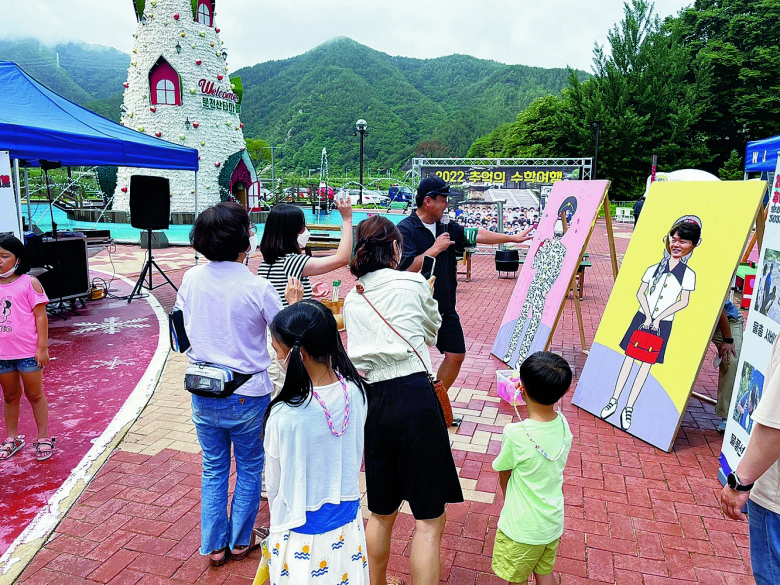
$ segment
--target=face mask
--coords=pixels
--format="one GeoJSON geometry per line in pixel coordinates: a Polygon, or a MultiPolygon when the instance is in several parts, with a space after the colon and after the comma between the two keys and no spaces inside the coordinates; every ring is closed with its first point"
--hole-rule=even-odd
{"type": "Polygon", "coordinates": [[[280,366],[281,371],[285,373],[286,375],[288,365],[293,349],[292,347],[288,352],[286,357],[285,358],[282,362],[280,366]]]}
{"type": "Polygon", "coordinates": [[[7,278],[13,275],[19,265],[19,264],[18,260],[17,262],[9,271],[0,274],[0,278],[7,278]]]}
{"type": "Polygon", "coordinates": [[[254,254],[257,248],[257,235],[253,235],[249,237],[249,247],[246,253],[246,262],[254,254]]]}
{"type": "Polygon", "coordinates": [[[297,242],[299,246],[302,250],[305,249],[310,237],[310,233],[308,229],[304,227],[304,231],[297,236],[297,242]]]}

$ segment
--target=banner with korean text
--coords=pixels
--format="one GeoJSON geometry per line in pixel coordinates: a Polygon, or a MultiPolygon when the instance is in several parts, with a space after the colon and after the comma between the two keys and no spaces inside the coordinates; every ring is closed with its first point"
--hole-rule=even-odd
{"type": "Polygon", "coordinates": [[[752,297],[732,396],[720,458],[719,478],[724,485],[726,476],[736,468],[748,444],[753,427],[752,415],[763,394],[765,376],[775,340],[780,330],[780,296],[777,291],[780,284],[780,174],[780,160],[779,156],[773,185],[770,191],[768,216],[757,268],[754,292],[752,297]]]}

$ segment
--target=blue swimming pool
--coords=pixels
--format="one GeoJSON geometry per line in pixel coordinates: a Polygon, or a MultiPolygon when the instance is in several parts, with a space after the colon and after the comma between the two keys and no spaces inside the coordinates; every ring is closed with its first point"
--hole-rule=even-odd
{"type": "MultiPolygon", "coordinates": [[[[86,229],[106,229],[110,230],[112,238],[123,243],[138,243],[141,231],[127,224],[113,223],[100,223],[77,221],[68,218],[66,212],[54,207],[54,220],[57,224],[58,230],[75,231],[86,229]]],[[[32,223],[37,225],[44,232],[51,230],[51,218],[48,204],[34,203],[31,207],[32,223]]],[[[314,215],[310,209],[302,208],[306,217],[307,224],[341,225],[341,215],[334,210],[328,214],[322,213],[314,215]]],[[[170,243],[182,245],[189,244],[189,235],[192,225],[171,225],[169,229],[164,231],[170,243]]],[[[354,211],[353,216],[353,222],[357,223],[372,215],[380,213],[396,224],[406,216],[398,214],[385,214],[380,212],[364,211],[354,211]]],[[[258,224],[258,236],[263,234],[263,224],[258,224]]],[[[27,218],[27,206],[23,205],[23,215],[27,218]]]]}

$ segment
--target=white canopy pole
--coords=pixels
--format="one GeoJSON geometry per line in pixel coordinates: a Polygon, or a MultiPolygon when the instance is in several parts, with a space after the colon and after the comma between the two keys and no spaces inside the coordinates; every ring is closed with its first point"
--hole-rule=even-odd
{"type": "Polygon", "coordinates": [[[31,231],[33,230],[32,226],[31,205],[30,195],[28,167],[26,165],[24,169],[25,178],[26,200],[28,215],[28,226],[31,231]]]}
{"type": "Polygon", "coordinates": [[[20,175],[18,159],[14,159],[14,176],[16,200],[18,228],[20,236],[23,240],[24,234],[22,216],[22,211],[21,202],[22,198],[20,186],[20,175]]]}
{"type": "MultiPolygon", "coordinates": [[[[195,185],[194,189],[195,193],[194,192],[195,198],[195,211],[193,225],[195,220],[197,220],[198,212],[198,174],[195,170],[195,185]]],[[[198,265],[199,259],[199,255],[197,250],[195,250],[195,265],[198,265]]]]}

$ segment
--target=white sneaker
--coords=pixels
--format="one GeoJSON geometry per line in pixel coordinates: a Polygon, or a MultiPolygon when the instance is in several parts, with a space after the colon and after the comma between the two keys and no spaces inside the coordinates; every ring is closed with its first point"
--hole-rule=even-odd
{"type": "Polygon", "coordinates": [[[611,398],[606,406],[602,410],[600,415],[602,419],[605,419],[612,415],[616,412],[617,408],[617,401],[615,398],[611,398]]]}
{"type": "Polygon", "coordinates": [[[632,420],[633,407],[628,407],[628,406],[624,408],[621,414],[620,420],[623,430],[627,430],[630,428],[632,420]]]}

